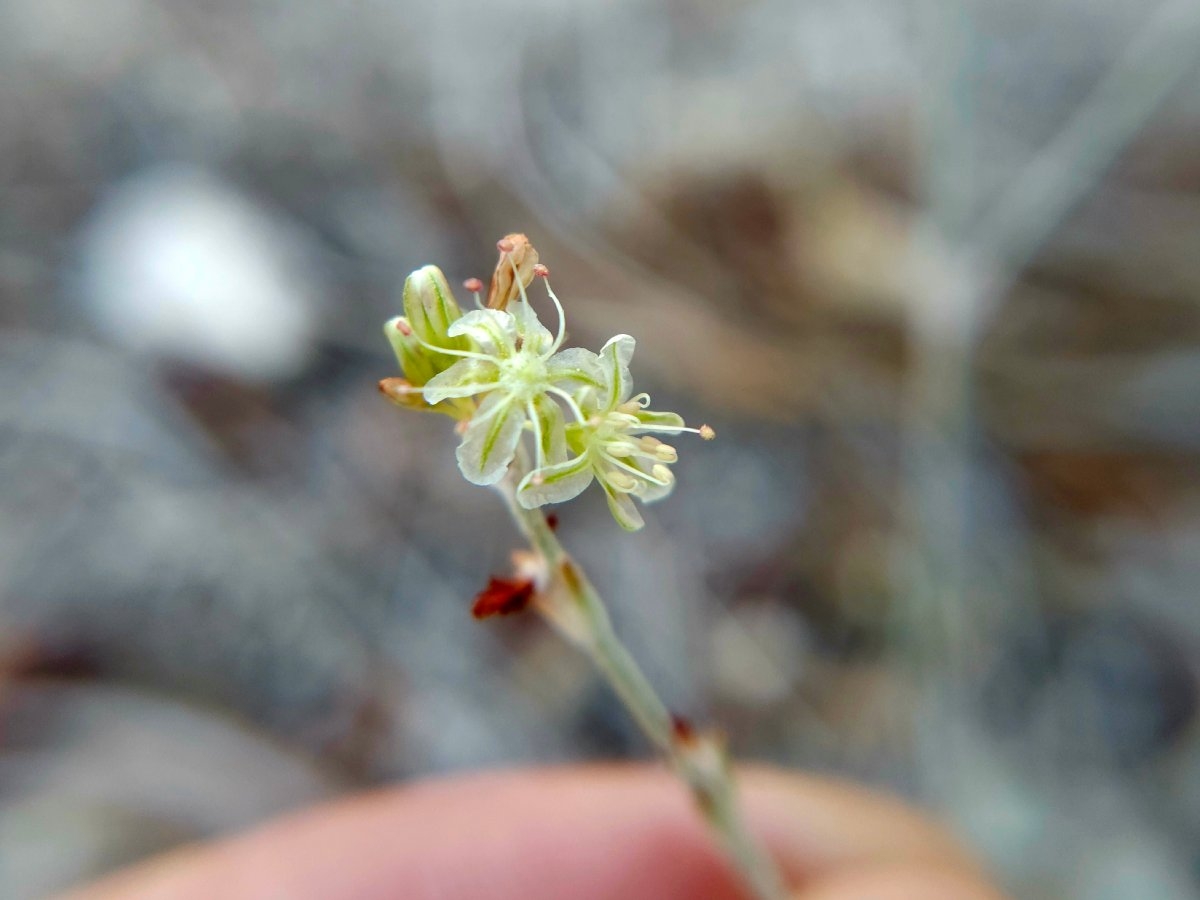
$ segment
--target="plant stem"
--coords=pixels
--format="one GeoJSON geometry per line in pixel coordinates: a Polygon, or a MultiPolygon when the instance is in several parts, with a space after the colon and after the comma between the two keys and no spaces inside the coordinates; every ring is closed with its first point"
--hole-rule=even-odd
{"type": "Polygon", "coordinates": [[[758,900],[783,900],[788,896],[775,864],[748,829],[739,809],[731,764],[722,742],[716,735],[695,732],[671,714],[613,628],[606,605],[586,575],[565,550],[540,509],[527,510],[516,500],[515,489],[526,469],[526,458],[520,452],[506,477],[496,485],[512,517],[546,567],[547,583],[539,586],[535,607],[563,636],[589,656],[645,734],[688,787],[701,814],[739,874],[758,900]]]}

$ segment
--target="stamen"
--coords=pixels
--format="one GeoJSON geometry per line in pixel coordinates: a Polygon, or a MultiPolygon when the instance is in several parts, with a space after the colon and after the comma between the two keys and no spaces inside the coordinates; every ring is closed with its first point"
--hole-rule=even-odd
{"type": "Polygon", "coordinates": [[[396,320],[396,329],[402,334],[406,336],[411,336],[413,333],[411,326],[405,319],[401,318],[396,320]]]}
{"type": "Polygon", "coordinates": [[[511,242],[504,241],[501,243],[507,243],[510,249],[507,251],[509,262],[514,274],[514,278],[519,290],[522,301],[528,304],[528,299],[524,283],[516,261],[512,253],[513,246],[511,242]]]}
{"type": "Polygon", "coordinates": [[[650,402],[650,397],[648,393],[643,392],[638,394],[617,406],[617,410],[628,415],[633,415],[647,408],[650,402]]]}
{"type": "Polygon", "coordinates": [[[641,421],[634,415],[617,411],[607,413],[607,420],[610,425],[617,430],[630,432],[643,427],[641,421]]]}
{"type": "Polygon", "coordinates": [[[536,273],[539,265],[546,272],[543,276],[547,292],[555,306],[558,317],[558,327],[555,339],[550,349],[546,355],[547,358],[558,351],[565,339],[565,313],[562,305],[548,282],[549,271],[539,263],[535,268],[536,273]]]}
{"type": "Polygon", "coordinates": [[[483,288],[483,284],[480,279],[473,277],[465,280],[463,283],[464,288],[473,294],[476,308],[483,309],[486,307],[481,297],[481,292],[483,288]]]}
{"type": "Polygon", "coordinates": [[[705,441],[713,440],[716,436],[715,432],[709,425],[703,425],[698,428],[661,424],[646,424],[639,420],[629,426],[634,431],[649,430],[664,434],[672,434],[691,433],[699,435],[705,441]]]}
{"type": "Polygon", "coordinates": [[[582,411],[574,399],[570,394],[563,390],[553,386],[545,388],[546,392],[554,394],[565,400],[572,413],[574,414],[578,422],[585,425],[589,421],[584,415],[582,411]]]}
{"type": "Polygon", "coordinates": [[[469,351],[463,351],[435,346],[425,341],[418,335],[410,329],[411,334],[422,347],[432,352],[465,358],[470,359],[476,359],[496,363],[495,357],[481,353],[469,351]]]}
{"type": "Polygon", "coordinates": [[[536,462],[535,469],[539,470],[545,466],[545,460],[543,446],[543,440],[541,424],[535,407],[532,401],[526,402],[526,411],[534,432],[535,442],[535,454],[536,462]]]}
{"type": "Polygon", "coordinates": [[[660,481],[669,484],[673,483],[675,479],[673,473],[663,463],[658,463],[653,466],[651,470],[651,474],[660,481]]]}
{"type": "Polygon", "coordinates": [[[504,238],[498,241],[496,246],[499,251],[506,254],[514,252],[515,246],[511,240],[504,238]]]}
{"type": "Polygon", "coordinates": [[[623,472],[614,470],[606,474],[607,481],[615,488],[620,491],[627,493],[633,492],[637,485],[637,479],[623,472]]]}
{"type": "Polygon", "coordinates": [[[678,458],[678,454],[675,448],[666,444],[661,444],[653,451],[655,457],[662,462],[671,463],[677,462],[678,458]]]}
{"type": "Polygon", "coordinates": [[[548,267],[542,263],[538,263],[533,266],[533,273],[537,276],[544,278],[548,278],[550,273],[548,267]]]}
{"type": "Polygon", "coordinates": [[[664,466],[657,464],[651,469],[651,473],[647,473],[639,469],[605,453],[603,458],[613,466],[624,470],[637,478],[644,479],[661,487],[665,487],[672,483],[674,478],[664,466]],[[661,478],[654,470],[662,469],[668,473],[667,479],[661,478]]]}
{"type": "Polygon", "coordinates": [[[638,447],[630,441],[610,441],[605,444],[605,450],[612,455],[618,457],[628,457],[633,455],[638,451],[638,447]]]}
{"type": "Polygon", "coordinates": [[[485,413],[481,414],[477,413],[470,418],[467,422],[472,425],[476,425],[488,421],[502,410],[506,410],[510,404],[507,402],[498,402],[485,413]]]}

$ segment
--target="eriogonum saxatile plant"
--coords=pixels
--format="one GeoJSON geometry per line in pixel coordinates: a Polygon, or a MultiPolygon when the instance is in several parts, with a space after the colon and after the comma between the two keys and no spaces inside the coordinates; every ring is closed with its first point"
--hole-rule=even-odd
{"type": "Polygon", "coordinates": [[[755,895],[763,900],[782,900],[786,893],[775,865],[750,834],[737,808],[731,765],[719,736],[694,732],[684,718],[672,715],[616,635],[601,597],[559,542],[541,506],[573,499],[595,481],[620,526],[633,532],[645,524],[634,500],[652,503],[672,491],[677,451],[658,437],[689,431],[711,440],[712,428],[689,429],[676,413],[650,411],[648,394],[634,394],[630,368],[636,342],[627,334],[616,334],[599,352],[565,347],[564,309],[548,283],[548,272],[525,235],[511,234],[498,243],[500,255],[484,305],[478,278],[465,282],[478,308],[463,313],[440,269],[428,265],[410,274],[403,291],[404,315],[388,322],[385,329],[405,376],[383,379],[379,388],[399,406],[448,414],[459,422],[458,464],[465,478],[479,485],[495,485],[519,528],[530,539],[531,550],[514,552],[514,577],[492,577],[471,608],[477,619],[535,609],[569,640],[589,655],[646,734],[692,791],[700,811],[755,895]],[[553,335],[538,319],[525,290],[540,275],[559,319],[553,335]]]}
{"type": "Polygon", "coordinates": [[[532,443],[533,463],[517,487],[517,500],[528,510],[572,499],[595,480],[605,494],[614,517],[623,528],[636,531],[645,523],[633,501],[652,502],[668,495],[674,486],[675,449],[654,436],[694,432],[707,439],[714,435],[709,427],[689,428],[678,414],[648,410],[648,394],[634,395],[629,368],[635,345],[634,338],[620,333],[607,342],[599,354],[580,348],[563,349],[566,334],[563,307],[548,283],[548,271],[523,235],[513,234],[498,243],[501,252],[486,307],[480,301],[481,282],[473,278],[466,283],[479,307],[463,314],[441,270],[429,264],[408,276],[403,293],[405,314],[384,326],[406,378],[384,379],[380,389],[399,406],[445,413],[459,420],[462,439],[456,454],[464,478],[479,485],[493,485],[506,475],[523,439],[532,443]],[[525,291],[536,275],[542,278],[559,320],[554,335],[541,323],[525,291]]]}

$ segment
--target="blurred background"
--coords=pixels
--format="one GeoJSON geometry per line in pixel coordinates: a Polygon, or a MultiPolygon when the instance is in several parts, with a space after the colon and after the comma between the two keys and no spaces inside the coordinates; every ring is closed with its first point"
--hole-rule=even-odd
{"type": "Polygon", "coordinates": [[[926,803],[982,854],[1015,896],[1034,898],[1200,898],[1200,605],[1200,6],[1193,0],[846,0],[310,1],[0,0],[0,898],[32,898],[158,851],[369,785],[487,766],[646,756],[647,747],[585,663],[535,620],[472,621],[469,602],[518,541],[496,498],[460,479],[447,421],[392,409],[375,389],[396,367],[380,331],[409,269],[435,261],[454,283],[490,273],[501,234],[526,231],[553,272],[578,344],[595,348],[617,330],[637,336],[634,376],[657,404],[718,429],[715,443],[680,443],[679,488],[629,537],[591,494],[560,510],[562,535],[612,601],[618,626],[676,709],[727,728],[738,755],[860,779],[926,803]]]}

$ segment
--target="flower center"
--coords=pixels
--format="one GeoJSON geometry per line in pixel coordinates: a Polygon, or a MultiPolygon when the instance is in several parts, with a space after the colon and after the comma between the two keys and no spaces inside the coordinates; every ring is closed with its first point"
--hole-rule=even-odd
{"type": "Polygon", "coordinates": [[[548,373],[545,361],[532,350],[522,349],[503,362],[505,380],[512,391],[531,396],[540,392],[545,386],[548,379],[548,373]]]}

